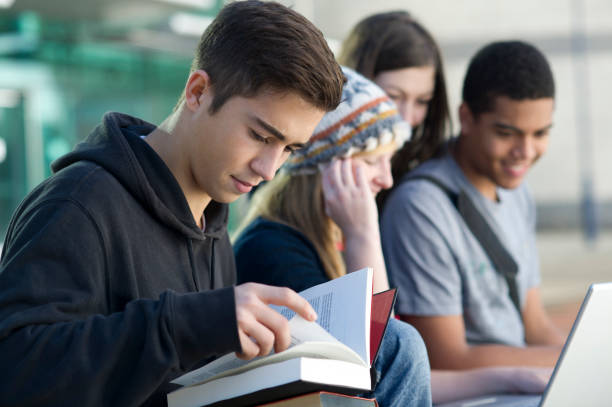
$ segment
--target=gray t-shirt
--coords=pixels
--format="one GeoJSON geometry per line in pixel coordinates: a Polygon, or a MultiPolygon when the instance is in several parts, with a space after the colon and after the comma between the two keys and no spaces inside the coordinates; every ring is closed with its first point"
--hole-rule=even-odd
{"type": "MultiPolygon", "coordinates": [[[[424,316],[463,315],[468,344],[495,343],[524,347],[524,329],[520,317],[509,296],[506,280],[493,267],[487,255],[467,226],[449,198],[441,188],[426,180],[407,181],[405,177],[388,198],[381,219],[382,242],[387,268],[392,285],[399,288],[396,309],[399,314],[424,316]]],[[[409,176],[426,174],[435,177],[453,191],[465,190],[519,266],[517,280],[520,302],[524,308],[527,290],[540,284],[539,265],[535,237],[535,206],[525,184],[511,190],[498,188],[498,203],[487,199],[469,182],[448,151],[442,157],[430,160],[415,169],[409,176]]]]}

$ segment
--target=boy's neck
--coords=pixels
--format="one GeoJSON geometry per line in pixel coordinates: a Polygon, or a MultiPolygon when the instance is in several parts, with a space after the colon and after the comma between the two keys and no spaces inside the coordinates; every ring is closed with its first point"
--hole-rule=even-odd
{"type": "Polygon", "coordinates": [[[478,172],[469,160],[469,152],[464,150],[469,147],[462,143],[461,134],[455,141],[450,144],[450,152],[467,179],[484,197],[494,202],[498,202],[497,189],[497,185],[488,177],[478,172]]]}
{"type": "Polygon", "coordinates": [[[156,152],[166,164],[177,181],[185,197],[193,217],[195,223],[201,228],[203,227],[203,214],[211,199],[207,194],[198,189],[192,174],[188,160],[186,158],[190,156],[183,150],[185,144],[180,141],[184,139],[185,130],[181,127],[179,118],[180,110],[179,109],[162,122],[158,127],[144,139],[156,152]]]}

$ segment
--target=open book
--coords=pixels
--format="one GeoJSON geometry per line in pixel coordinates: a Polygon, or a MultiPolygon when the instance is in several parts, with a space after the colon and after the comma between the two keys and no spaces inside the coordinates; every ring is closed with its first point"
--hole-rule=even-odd
{"type": "Polygon", "coordinates": [[[392,290],[372,296],[372,269],[366,268],[300,292],[310,303],[318,314],[318,322],[308,322],[284,307],[272,306],[290,320],[291,344],[287,350],[247,361],[237,358],[233,352],[172,381],[185,387],[168,394],[168,407],[206,406],[244,406],[263,403],[313,391],[332,391],[347,394],[356,394],[371,390],[370,367],[374,360],[388,320],[395,294],[392,290]],[[371,315],[376,317],[377,321],[371,320],[371,315]]]}

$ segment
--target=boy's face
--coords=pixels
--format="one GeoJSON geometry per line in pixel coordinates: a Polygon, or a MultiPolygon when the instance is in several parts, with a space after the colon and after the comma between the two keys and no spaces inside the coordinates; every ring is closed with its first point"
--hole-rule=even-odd
{"type": "Polygon", "coordinates": [[[292,93],[282,94],[270,92],[260,92],[257,96],[249,98],[236,96],[228,99],[222,107],[211,115],[208,110],[213,96],[212,91],[202,93],[199,99],[200,104],[193,116],[190,140],[188,147],[189,165],[195,188],[217,202],[230,202],[249,191],[263,180],[270,180],[289,156],[292,150],[300,148],[309,140],[315,128],[325,112],[307,103],[299,96],[292,93]]]}
{"type": "Polygon", "coordinates": [[[546,152],[552,120],[554,102],[553,98],[530,99],[517,101],[504,96],[496,97],[493,110],[474,117],[465,103],[460,107],[461,134],[459,152],[456,158],[468,178],[481,193],[492,200],[496,198],[495,186],[510,189],[518,187],[533,164],[546,152]]]}

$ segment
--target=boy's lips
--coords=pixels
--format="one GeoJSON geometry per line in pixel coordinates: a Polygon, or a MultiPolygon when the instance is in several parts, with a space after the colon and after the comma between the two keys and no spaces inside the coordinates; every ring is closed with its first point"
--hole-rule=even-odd
{"type": "Polygon", "coordinates": [[[237,190],[241,193],[246,193],[250,192],[255,184],[252,184],[248,182],[244,181],[241,180],[233,176],[232,177],[237,190]]]}
{"type": "Polygon", "coordinates": [[[529,164],[517,164],[513,165],[504,165],[504,169],[507,173],[513,177],[520,177],[525,175],[528,170],[530,166],[529,164]]]}

